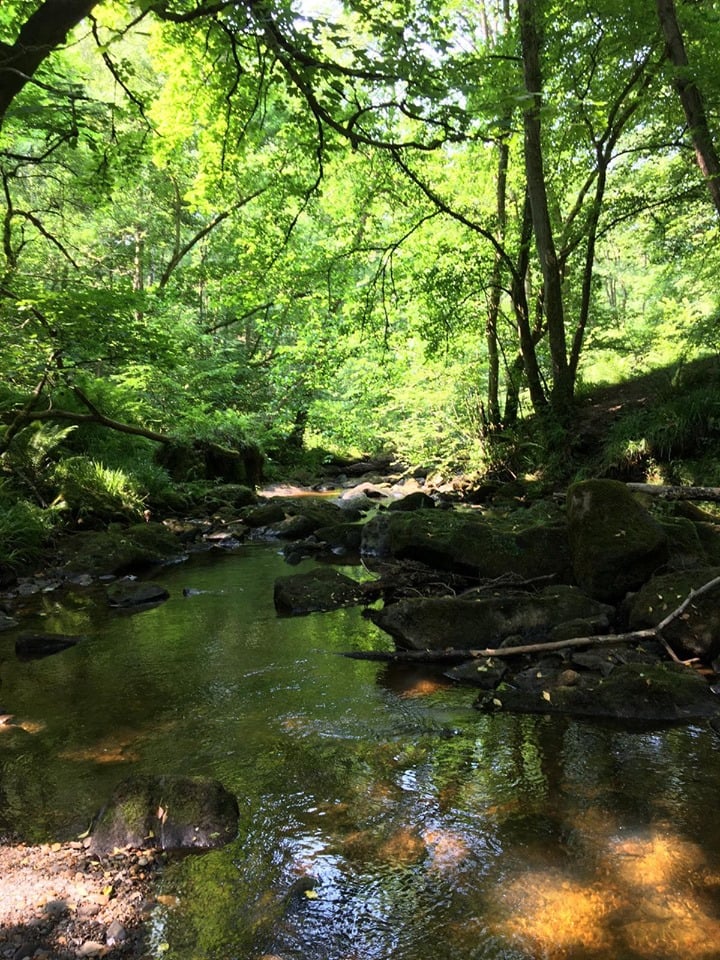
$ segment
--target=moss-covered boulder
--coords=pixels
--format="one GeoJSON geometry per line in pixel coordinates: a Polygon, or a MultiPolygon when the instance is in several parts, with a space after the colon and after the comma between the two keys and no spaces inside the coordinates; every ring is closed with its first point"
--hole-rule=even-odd
{"type": "Polygon", "coordinates": [[[62,543],[59,552],[59,564],[63,573],[81,573],[88,572],[98,575],[122,575],[128,573],[138,573],[171,560],[182,554],[182,549],[177,539],[163,524],[152,522],[123,526],[114,523],[105,531],[90,531],[75,534],[62,543]]]}
{"type": "Polygon", "coordinates": [[[474,649],[499,646],[507,637],[516,636],[528,639],[547,638],[548,634],[560,624],[580,620],[595,632],[607,631],[613,608],[587,597],[575,587],[562,586],[546,589],[537,594],[511,590],[481,599],[443,598],[409,599],[392,604],[379,611],[369,611],[370,618],[382,629],[389,633],[400,647],[419,650],[474,649]]]}
{"type": "Polygon", "coordinates": [[[276,537],[280,539],[297,540],[308,536],[321,527],[346,522],[357,517],[343,510],[335,503],[321,499],[276,497],[260,503],[245,510],[241,514],[243,522],[249,527],[264,533],[269,537],[276,537]]]}
{"type": "Polygon", "coordinates": [[[97,816],[91,831],[91,851],[103,855],[117,848],[137,848],[150,847],[168,850],[204,850],[221,846],[234,839],[238,832],[239,812],[237,798],[216,780],[178,776],[135,776],[127,779],[118,785],[108,803],[97,816]]]}
{"type": "Polygon", "coordinates": [[[600,600],[612,603],[621,600],[628,591],[638,590],[668,559],[669,552],[667,535],[660,525],[640,504],[624,484],[611,480],[591,480],[578,483],[569,488],[567,498],[568,534],[574,574],[578,584],[588,594],[600,600]]]}
{"type": "MultiPolygon", "coordinates": [[[[694,598],[681,614],[663,629],[663,635],[679,657],[688,659],[696,657],[708,664],[720,654],[720,584],[694,598]]],[[[629,625],[632,630],[654,627],[680,606],[692,593],[720,576],[720,567],[705,567],[670,573],[653,577],[631,600],[628,610],[629,625]]]]}
{"type": "Polygon", "coordinates": [[[274,585],[274,604],[277,612],[285,616],[300,615],[314,612],[327,611],[359,603],[363,597],[361,585],[356,581],[331,568],[319,567],[307,572],[277,578],[274,585]]]}
{"type": "Polygon", "coordinates": [[[384,511],[365,523],[361,541],[361,554],[370,557],[414,560],[435,568],[468,574],[481,578],[496,578],[508,573],[515,573],[523,577],[556,575],[560,581],[566,579],[569,571],[569,551],[565,528],[556,524],[534,526],[524,530],[503,530],[474,511],[432,510],[421,509],[410,513],[384,511]]]}

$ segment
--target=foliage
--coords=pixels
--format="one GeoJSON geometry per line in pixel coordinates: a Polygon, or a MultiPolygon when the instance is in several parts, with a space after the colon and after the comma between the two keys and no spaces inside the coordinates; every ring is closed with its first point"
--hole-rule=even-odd
{"type": "Polygon", "coordinates": [[[144,506],[143,498],[134,481],[122,470],[109,468],[96,460],[79,457],[70,457],[63,460],[56,468],[53,476],[59,492],[55,505],[58,509],[69,510],[75,522],[82,523],[123,519],[140,519],[144,506]]]}
{"type": "MultiPolygon", "coordinates": [[[[33,66],[38,83],[23,83],[1,114],[2,248],[0,252],[1,420],[7,431],[26,407],[28,421],[5,452],[28,496],[43,504],[68,490],[73,508],[136,513],[148,492],[163,492],[168,477],[154,465],[155,441],[111,431],[88,416],[92,412],[183,444],[197,440],[238,447],[255,440],[279,465],[299,456],[298,438],[332,453],[391,451],[406,462],[444,469],[501,469],[517,474],[561,467],[571,448],[570,410],[557,402],[559,379],[571,390],[693,356],[718,344],[717,224],[705,184],[694,165],[695,150],[660,29],[640,2],[498,4],[384,0],[296,8],[280,0],[260,7],[99,3],[66,43],[33,66]],[[540,185],[546,197],[547,236],[524,201],[540,185]],[[527,88],[531,36],[536,36],[542,90],[527,88]],[[528,163],[527,133],[537,120],[541,165],[528,163]],[[559,288],[552,307],[547,262],[548,243],[555,252],[559,288]],[[517,422],[532,413],[540,415],[526,430],[517,422]],[[33,410],[47,419],[31,427],[33,410]]],[[[682,435],[708,435],[709,421],[692,402],[666,410],[667,424],[640,423],[607,449],[605,461],[679,455],[682,435]]],[[[687,4],[680,10],[692,70],[714,130],[720,92],[713,64],[719,24],[687,4]]],[[[0,15],[2,40],[12,45],[38,4],[13,0],[0,15]]]]}
{"type": "Polygon", "coordinates": [[[0,485],[0,575],[19,571],[38,559],[56,523],[57,518],[53,511],[44,510],[35,504],[18,497],[17,490],[13,490],[6,482],[0,485]]]}

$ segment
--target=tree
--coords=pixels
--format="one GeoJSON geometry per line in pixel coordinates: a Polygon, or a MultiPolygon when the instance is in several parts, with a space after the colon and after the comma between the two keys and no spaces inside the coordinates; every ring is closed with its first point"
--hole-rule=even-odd
{"type": "MultiPolygon", "coordinates": [[[[19,29],[13,43],[0,43],[0,127],[12,102],[28,83],[36,83],[63,97],[73,98],[73,92],[57,87],[51,87],[33,78],[48,56],[65,42],[69,32],[83,20],[97,6],[98,0],[46,0],[39,7],[30,13],[25,20],[19,22],[19,29]]],[[[19,10],[11,11],[10,16],[23,13],[24,4],[19,10]]],[[[16,22],[11,18],[10,25],[15,26],[16,22]]]]}
{"type": "Polygon", "coordinates": [[[704,177],[716,210],[720,215],[720,162],[708,121],[703,95],[691,70],[682,32],[679,24],[674,0],[657,0],[657,11],[666,45],[666,54],[674,69],[673,82],[683,108],[694,147],[697,163],[704,177]]]}

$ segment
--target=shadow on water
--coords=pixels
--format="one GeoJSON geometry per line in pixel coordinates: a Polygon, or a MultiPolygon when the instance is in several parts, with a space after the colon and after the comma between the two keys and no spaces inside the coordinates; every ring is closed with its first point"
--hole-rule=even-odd
{"type": "Polygon", "coordinates": [[[307,960],[455,960],[601,960],[720,958],[720,829],[714,816],[720,754],[711,733],[698,727],[629,732],[555,718],[482,715],[472,710],[473,691],[452,686],[438,672],[341,658],[342,650],[388,646],[388,640],[355,609],[299,618],[276,618],[272,605],[272,580],[289,572],[273,548],[252,545],[223,560],[167,569],[160,577],[171,593],[167,604],[128,618],[77,598],[61,606],[49,599],[37,616],[45,628],[86,635],[89,640],[46,660],[21,663],[11,655],[11,639],[1,638],[2,704],[22,725],[0,742],[1,829],[12,824],[33,840],[80,832],[120,778],[138,771],[218,776],[239,797],[243,821],[238,840],[221,850],[175,863],[164,874],[169,902],[152,917],[151,954],[158,957],[307,960]]]}

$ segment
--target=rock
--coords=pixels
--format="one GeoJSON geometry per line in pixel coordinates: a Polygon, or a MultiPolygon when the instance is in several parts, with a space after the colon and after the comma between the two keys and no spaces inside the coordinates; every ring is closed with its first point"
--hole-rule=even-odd
{"type": "Polygon", "coordinates": [[[247,507],[258,502],[258,497],[248,485],[232,483],[214,485],[211,490],[204,494],[202,506],[209,514],[228,508],[235,510],[247,507]]]}
{"type": "Polygon", "coordinates": [[[109,924],[106,933],[106,943],[111,946],[126,940],[128,935],[124,926],[116,919],[109,924]]]}
{"type": "Polygon", "coordinates": [[[107,600],[111,607],[125,608],[144,607],[150,605],[155,605],[169,598],[169,593],[166,588],[161,585],[150,582],[141,582],[129,580],[124,580],[107,587],[107,600]]]}
{"type": "Polygon", "coordinates": [[[622,599],[628,591],[638,590],[667,560],[669,555],[667,536],[663,529],[638,502],[624,484],[611,480],[591,480],[578,483],[570,487],[567,497],[568,532],[573,568],[577,582],[584,591],[598,600],[616,602],[622,599]]]}
{"type": "Polygon", "coordinates": [[[267,528],[266,533],[271,536],[284,540],[298,541],[306,538],[312,534],[317,528],[317,523],[312,517],[301,515],[292,515],[284,517],[280,522],[272,524],[267,528]]]}
{"type": "Polygon", "coordinates": [[[327,611],[359,603],[363,595],[359,584],[354,580],[331,568],[320,567],[310,571],[276,579],[274,587],[274,603],[276,611],[283,616],[298,615],[321,611],[327,611]]]}
{"type": "Polygon", "coordinates": [[[475,686],[485,690],[493,690],[502,680],[508,669],[508,664],[500,660],[489,658],[478,658],[463,663],[444,671],[444,676],[459,683],[475,686]]]}
{"type": "Polygon", "coordinates": [[[237,800],[220,782],[211,779],[176,776],[138,776],[128,778],[117,786],[109,802],[98,815],[91,831],[91,853],[106,854],[117,848],[155,847],[165,850],[204,850],[222,846],[234,839],[238,832],[239,812],[237,800]]]}
{"type": "Polygon", "coordinates": [[[371,557],[415,560],[436,568],[493,580],[511,572],[527,578],[545,575],[555,575],[564,580],[570,568],[569,551],[565,529],[558,524],[533,526],[519,531],[504,531],[472,511],[451,511],[421,509],[411,513],[384,511],[367,522],[363,529],[360,554],[371,557]]]}
{"type": "Polygon", "coordinates": [[[421,491],[415,491],[404,496],[397,500],[393,501],[388,505],[387,509],[392,512],[410,512],[421,509],[435,509],[435,501],[427,494],[421,491]]]}
{"type": "Polygon", "coordinates": [[[76,644],[85,638],[81,636],[73,636],[58,634],[31,634],[27,633],[18,637],[15,643],[15,651],[17,656],[23,660],[40,659],[62,651],[76,644]]]}
{"type": "Polygon", "coordinates": [[[95,941],[86,941],[78,948],[77,955],[80,957],[96,957],[102,955],[105,951],[105,945],[95,941]]]}
{"type": "Polygon", "coordinates": [[[342,511],[336,503],[320,499],[277,497],[242,512],[243,523],[267,536],[293,540],[303,539],[313,533],[317,528],[348,520],[348,511],[342,511]]]}
{"type": "Polygon", "coordinates": [[[406,648],[439,650],[445,648],[474,649],[498,646],[511,635],[519,635],[520,642],[543,637],[559,624],[580,618],[606,621],[614,612],[612,608],[589,598],[574,586],[549,587],[536,595],[513,589],[481,599],[471,600],[450,597],[402,600],[377,611],[368,611],[369,618],[394,638],[399,646],[406,648]]]}
{"type": "MultiPolygon", "coordinates": [[[[663,635],[677,655],[684,659],[697,658],[709,664],[720,654],[720,585],[694,599],[681,616],[670,623],[663,631],[663,635]]],[[[630,629],[641,629],[655,626],[684,602],[691,592],[720,576],[720,567],[704,567],[681,572],[676,572],[653,577],[630,601],[628,615],[630,629]]]]}
{"type": "Polygon", "coordinates": [[[567,671],[558,672],[556,677],[546,676],[533,688],[502,684],[493,693],[481,695],[474,705],[485,712],[505,711],[520,713],[557,713],[581,717],[610,718],[642,722],[681,722],[716,717],[720,714],[720,698],[713,694],[705,680],[692,668],[672,663],[628,663],[617,666],[607,678],[577,674],[572,686],[561,682],[567,671]]]}
{"type": "Polygon", "coordinates": [[[126,527],[119,524],[112,525],[105,531],[89,531],[76,534],[62,543],[60,550],[60,561],[66,574],[91,572],[98,576],[106,574],[121,575],[145,570],[177,558],[180,552],[178,542],[171,532],[161,523],[142,523],[126,527]]]}
{"type": "Polygon", "coordinates": [[[669,549],[668,568],[680,570],[689,569],[694,567],[707,566],[709,561],[698,531],[699,525],[686,518],[678,516],[664,519],[660,524],[666,535],[669,549]]]}
{"type": "Polygon", "coordinates": [[[355,523],[339,523],[329,526],[320,527],[315,530],[317,540],[323,542],[329,550],[337,555],[342,555],[348,553],[359,554],[362,536],[362,526],[355,523]]]}
{"type": "Polygon", "coordinates": [[[0,632],[14,628],[18,625],[18,621],[14,619],[10,616],[0,611],[0,632]]]}

